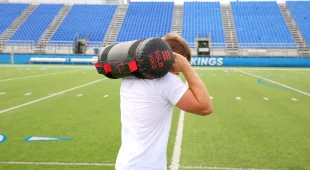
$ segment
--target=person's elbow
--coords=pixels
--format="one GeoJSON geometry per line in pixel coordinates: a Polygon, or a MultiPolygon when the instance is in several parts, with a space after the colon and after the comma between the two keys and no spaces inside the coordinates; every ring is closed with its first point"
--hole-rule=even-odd
{"type": "Polygon", "coordinates": [[[202,116],[206,116],[212,113],[213,113],[213,107],[211,106],[206,106],[208,107],[204,106],[205,107],[201,107],[200,111],[197,113],[202,116]]]}

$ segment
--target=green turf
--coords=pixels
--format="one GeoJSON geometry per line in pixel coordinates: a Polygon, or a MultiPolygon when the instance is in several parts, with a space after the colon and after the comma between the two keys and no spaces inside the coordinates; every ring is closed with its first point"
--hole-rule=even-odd
{"type": "MultiPolygon", "coordinates": [[[[201,165],[215,167],[257,168],[279,168],[310,169],[310,157],[309,155],[310,145],[309,141],[310,137],[309,131],[310,129],[309,120],[310,122],[309,109],[310,98],[295,91],[269,87],[262,85],[257,82],[257,78],[244,75],[238,72],[233,72],[213,71],[216,76],[200,71],[198,72],[202,74],[210,92],[214,97],[214,113],[204,118],[198,117],[190,114],[186,114],[184,125],[183,139],[181,161],[181,165],[201,165]],[[291,101],[291,97],[298,98],[297,102],[291,101]],[[263,97],[269,97],[269,101],[263,100],[263,97]],[[236,96],[241,97],[241,100],[235,100],[236,96]]],[[[307,83],[309,88],[310,83],[309,78],[307,83]]],[[[273,75],[273,72],[268,73],[273,75]]]]}
{"type": "MultiPolygon", "coordinates": [[[[121,139],[120,132],[121,128],[119,108],[119,92],[120,80],[103,80],[103,76],[98,74],[94,68],[75,67],[71,68],[26,65],[12,67],[0,66],[0,93],[7,92],[0,96],[0,111],[38,99],[97,80],[102,81],[83,87],[13,110],[0,114],[0,134],[4,134],[8,137],[6,141],[0,144],[0,161],[43,162],[72,162],[115,163],[121,139]],[[65,141],[39,142],[26,142],[22,141],[29,136],[44,136],[73,138],[73,140],[65,141]],[[1,80],[19,77],[41,75],[42,76],[5,81],[1,82],[1,80]],[[33,93],[27,97],[23,95],[29,92],[33,93]],[[52,75],[43,75],[41,74],[60,73],[52,75]],[[84,95],[78,97],[79,93],[84,95]]],[[[310,169],[310,120],[309,109],[310,97],[295,91],[282,88],[263,79],[264,84],[258,83],[258,78],[243,74],[231,68],[224,68],[220,70],[197,70],[213,97],[214,113],[208,116],[203,117],[186,113],[185,117],[181,153],[181,166],[197,166],[243,168],[279,168],[297,170],[303,170],[310,169]],[[270,99],[268,101],[264,100],[264,96],[270,99]],[[241,101],[235,98],[241,96],[241,101]],[[294,101],[290,99],[295,98],[299,101],[294,101]]],[[[267,78],[305,92],[310,92],[310,70],[264,70],[254,71],[250,68],[237,68],[248,73],[267,78]]],[[[0,169],[64,169],[114,169],[114,167],[49,165],[10,165],[0,164],[0,169]]],[[[180,110],[175,108],[168,146],[167,158],[170,165],[175,140],[180,110]]]]}

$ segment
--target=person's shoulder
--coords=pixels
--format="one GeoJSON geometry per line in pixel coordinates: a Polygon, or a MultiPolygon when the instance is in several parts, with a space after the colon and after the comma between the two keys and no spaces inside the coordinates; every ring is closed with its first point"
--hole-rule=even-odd
{"type": "Polygon", "coordinates": [[[162,80],[166,81],[169,80],[179,80],[180,79],[179,76],[170,72],[168,72],[163,78],[162,76],[162,80]]]}

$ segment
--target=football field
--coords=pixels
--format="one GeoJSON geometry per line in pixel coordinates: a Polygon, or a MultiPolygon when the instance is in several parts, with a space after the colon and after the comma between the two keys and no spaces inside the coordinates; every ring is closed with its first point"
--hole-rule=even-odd
{"type": "MultiPolygon", "coordinates": [[[[199,116],[183,112],[175,107],[167,152],[168,163],[166,167],[183,170],[187,169],[196,170],[200,169],[217,170],[239,170],[243,169],[254,170],[276,170],[280,169],[293,170],[310,170],[310,68],[273,68],[195,67],[197,72],[205,83],[211,96],[214,112],[207,116],[199,116]]],[[[121,142],[120,102],[119,91],[121,80],[110,80],[99,74],[93,66],[37,65],[0,65],[0,169],[7,170],[63,170],[113,170],[115,161],[121,142]]]]}

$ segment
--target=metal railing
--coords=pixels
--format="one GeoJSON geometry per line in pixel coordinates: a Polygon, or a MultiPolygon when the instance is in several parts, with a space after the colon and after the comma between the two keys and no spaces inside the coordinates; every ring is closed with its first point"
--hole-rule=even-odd
{"type": "MultiPolygon", "coordinates": [[[[227,49],[225,43],[212,43],[210,47],[210,55],[215,56],[267,56],[265,57],[272,56],[286,56],[290,57],[295,56],[301,56],[306,57],[298,53],[297,47],[291,47],[296,44],[289,44],[279,43],[275,44],[245,43],[239,44],[239,48],[236,48],[236,51],[233,53],[227,49]]],[[[22,41],[15,40],[11,40],[5,42],[0,48],[2,53],[9,53],[38,54],[60,54],[69,55],[74,54],[74,41],[52,41],[44,42],[43,44],[33,41],[22,40],[22,41]]],[[[102,42],[96,41],[89,42],[86,46],[86,51],[85,55],[96,55],[103,48],[102,42]]],[[[197,52],[195,46],[192,50],[193,56],[197,52]]],[[[308,49],[310,55],[310,50],[308,47],[308,49]]]]}

